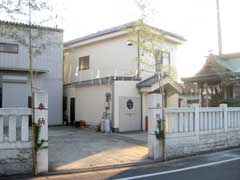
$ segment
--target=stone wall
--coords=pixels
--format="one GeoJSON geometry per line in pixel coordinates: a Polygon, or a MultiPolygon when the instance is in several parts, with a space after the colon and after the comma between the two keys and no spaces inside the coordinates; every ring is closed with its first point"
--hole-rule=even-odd
{"type": "Polygon", "coordinates": [[[171,159],[172,158],[182,157],[184,156],[196,154],[209,151],[213,151],[234,147],[240,146],[240,130],[230,130],[226,132],[222,131],[204,133],[200,133],[199,135],[190,134],[192,135],[183,135],[179,134],[179,136],[167,136],[166,143],[167,141],[167,157],[171,159]]]}
{"type": "MultiPolygon", "coordinates": [[[[240,146],[240,107],[229,107],[225,104],[221,104],[220,107],[198,107],[198,106],[187,108],[165,108],[166,132],[166,150],[168,159],[181,157],[200,153],[210,151],[215,151],[217,150],[240,146]]],[[[148,135],[150,140],[149,142],[149,157],[155,159],[161,159],[161,143],[156,138],[154,133],[156,130],[158,117],[162,117],[162,110],[157,108],[153,109],[150,108],[148,111],[149,121],[149,131],[148,135]]]]}
{"type": "Polygon", "coordinates": [[[30,148],[24,148],[18,147],[20,148],[8,149],[0,149],[0,176],[6,175],[23,174],[31,174],[32,172],[32,149],[30,148]]]}
{"type": "Polygon", "coordinates": [[[6,175],[23,174],[31,174],[32,170],[32,148],[31,139],[29,135],[29,116],[31,113],[31,109],[25,108],[0,108],[0,176],[6,175]],[[17,126],[19,123],[20,127],[17,126]]]}

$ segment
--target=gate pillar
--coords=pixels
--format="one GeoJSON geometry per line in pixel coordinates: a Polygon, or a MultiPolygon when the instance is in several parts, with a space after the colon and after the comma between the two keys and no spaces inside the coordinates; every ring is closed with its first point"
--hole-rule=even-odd
{"type": "Polygon", "coordinates": [[[36,146],[36,171],[37,173],[41,173],[48,172],[48,96],[47,92],[43,91],[39,91],[34,93],[34,119],[36,127],[35,132],[37,139],[35,142],[36,146]]]}

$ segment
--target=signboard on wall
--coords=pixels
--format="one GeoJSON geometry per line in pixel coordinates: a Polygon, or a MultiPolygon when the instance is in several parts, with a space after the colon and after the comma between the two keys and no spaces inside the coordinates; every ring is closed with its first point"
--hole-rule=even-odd
{"type": "Polygon", "coordinates": [[[130,99],[128,100],[127,101],[127,107],[128,109],[132,109],[134,104],[132,100],[130,99]]]}
{"type": "Polygon", "coordinates": [[[141,130],[141,98],[139,97],[119,97],[119,131],[121,132],[132,131],[136,131],[141,130]]]}

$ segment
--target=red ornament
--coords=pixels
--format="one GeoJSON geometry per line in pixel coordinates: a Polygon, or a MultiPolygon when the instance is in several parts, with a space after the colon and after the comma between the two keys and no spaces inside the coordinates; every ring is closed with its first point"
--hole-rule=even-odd
{"type": "Polygon", "coordinates": [[[43,110],[41,109],[45,109],[45,107],[43,103],[41,103],[38,105],[38,109],[43,110]]]}
{"type": "Polygon", "coordinates": [[[41,125],[45,125],[45,119],[43,118],[39,118],[38,121],[38,125],[43,126],[41,125]]]}

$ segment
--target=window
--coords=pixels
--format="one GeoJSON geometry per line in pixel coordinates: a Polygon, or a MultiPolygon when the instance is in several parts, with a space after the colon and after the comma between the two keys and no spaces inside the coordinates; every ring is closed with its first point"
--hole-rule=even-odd
{"type": "Polygon", "coordinates": [[[4,43],[0,43],[0,52],[7,53],[12,53],[17,54],[18,52],[19,47],[18,46],[17,44],[12,44],[4,43]]]}
{"type": "Polygon", "coordinates": [[[161,64],[164,65],[170,65],[170,53],[168,52],[163,51],[161,54],[161,64]]]}
{"type": "Polygon", "coordinates": [[[89,56],[83,56],[85,57],[80,57],[79,60],[79,70],[82,70],[89,69],[89,56]]]}

